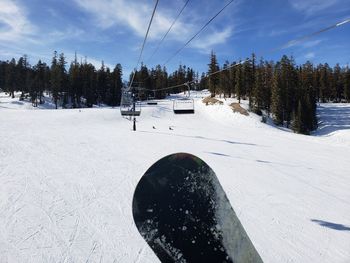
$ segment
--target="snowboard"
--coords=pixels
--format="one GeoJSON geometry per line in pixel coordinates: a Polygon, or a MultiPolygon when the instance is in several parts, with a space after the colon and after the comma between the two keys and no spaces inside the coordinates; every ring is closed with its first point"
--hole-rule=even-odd
{"type": "Polygon", "coordinates": [[[193,155],[185,153],[177,153],[165,157],[153,164],[141,178],[134,192],[132,207],[134,220],[139,232],[157,256],[162,263],[173,262],[233,262],[238,263],[263,262],[236,215],[218,179],[212,169],[201,159],[193,155]]]}

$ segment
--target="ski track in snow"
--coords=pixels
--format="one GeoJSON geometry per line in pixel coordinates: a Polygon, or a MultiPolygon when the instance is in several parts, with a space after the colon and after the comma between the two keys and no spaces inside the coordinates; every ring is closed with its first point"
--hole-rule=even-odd
{"type": "Polygon", "coordinates": [[[289,133],[261,123],[258,117],[252,114],[248,117],[236,114],[227,106],[232,100],[226,101],[224,106],[206,106],[200,102],[200,97],[207,94],[195,93],[195,115],[173,115],[171,100],[163,100],[156,106],[145,106],[137,123],[138,132],[132,132],[132,123],[121,117],[118,108],[67,110],[32,109],[30,105],[10,99],[1,94],[0,99],[0,262],[160,262],[138,232],[132,218],[132,196],[138,181],[146,170],[156,161],[169,154],[177,152],[187,152],[198,156],[212,167],[250,238],[265,262],[350,262],[350,104],[323,104],[319,106],[320,128],[312,137],[289,133]]]}

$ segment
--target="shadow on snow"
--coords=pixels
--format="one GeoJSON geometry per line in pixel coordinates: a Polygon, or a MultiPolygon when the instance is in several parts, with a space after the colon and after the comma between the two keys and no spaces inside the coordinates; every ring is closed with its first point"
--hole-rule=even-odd
{"type": "Polygon", "coordinates": [[[338,224],[321,220],[313,219],[311,219],[311,221],[316,223],[320,225],[321,226],[336,230],[343,231],[350,231],[350,227],[340,224],[338,224]]]}
{"type": "Polygon", "coordinates": [[[321,104],[317,109],[317,114],[319,121],[318,125],[319,127],[314,133],[314,135],[328,135],[333,132],[340,130],[350,129],[350,104],[321,104]]]}
{"type": "Polygon", "coordinates": [[[200,136],[194,136],[186,135],[171,133],[160,132],[144,131],[140,131],[138,132],[145,133],[155,134],[171,136],[182,137],[198,139],[213,141],[221,142],[238,145],[255,146],[259,146],[259,145],[251,143],[235,142],[236,141],[223,140],[219,139],[211,138],[200,136]]]}

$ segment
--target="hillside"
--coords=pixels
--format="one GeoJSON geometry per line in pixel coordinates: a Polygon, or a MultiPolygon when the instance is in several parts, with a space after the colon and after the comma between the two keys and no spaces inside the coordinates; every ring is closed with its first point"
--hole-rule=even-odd
{"type": "Polygon", "coordinates": [[[312,136],[297,135],[260,122],[259,117],[253,114],[246,116],[232,112],[228,101],[221,105],[206,106],[201,101],[206,94],[195,93],[195,115],[173,115],[171,99],[159,101],[157,106],[144,105],[141,116],[138,120],[136,133],[132,131],[132,123],[121,117],[118,108],[102,108],[62,110],[36,109],[32,111],[30,105],[6,97],[0,93],[0,262],[158,262],[152,251],[142,239],[133,223],[131,205],[134,189],[142,174],[156,161],[166,155],[177,152],[186,152],[196,155],[209,164],[216,173],[233,207],[264,262],[350,262],[350,104],[323,104],[319,106],[320,129],[312,136]]]}

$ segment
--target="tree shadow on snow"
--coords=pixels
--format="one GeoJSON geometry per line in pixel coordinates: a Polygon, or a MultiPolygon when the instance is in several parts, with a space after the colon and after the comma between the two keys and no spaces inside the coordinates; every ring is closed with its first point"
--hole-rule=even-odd
{"type": "Polygon", "coordinates": [[[204,152],[207,153],[214,155],[225,157],[231,157],[231,156],[226,154],[214,152],[204,152]]]}
{"type": "Polygon", "coordinates": [[[343,231],[350,231],[350,227],[340,224],[338,224],[321,220],[313,219],[311,219],[311,221],[316,223],[320,225],[321,226],[329,228],[336,230],[343,231]]]}
{"type": "Polygon", "coordinates": [[[199,139],[213,141],[221,142],[238,145],[254,146],[258,146],[260,145],[250,143],[238,142],[234,141],[224,140],[219,139],[211,138],[200,136],[194,136],[186,135],[171,133],[161,132],[143,131],[138,131],[144,133],[157,134],[171,136],[181,137],[199,139]]]}
{"type": "Polygon", "coordinates": [[[350,129],[350,104],[331,104],[329,105],[322,105],[318,106],[317,110],[318,120],[319,118],[318,129],[312,134],[317,135],[327,135],[331,133],[339,130],[343,130],[350,129]]]}
{"type": "Polygon", "coordinates": [[[12,101],[11,104],[20,105],[24,105],[24,103],[20,101],[12,101]]]}

